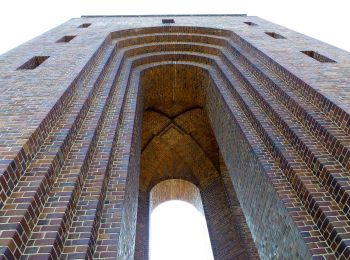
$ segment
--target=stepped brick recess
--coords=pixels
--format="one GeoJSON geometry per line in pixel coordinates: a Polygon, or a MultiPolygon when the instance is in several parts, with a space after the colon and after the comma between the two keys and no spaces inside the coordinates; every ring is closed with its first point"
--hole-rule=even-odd
{"type": "Polygon", "coordinates": [[[180,16],[95,16],[73,19],[1,56],[0,61],[0,259],[148,259],[148,224],[150,208],[150,191],[161,181],[174,179],[186,180],[198,186],[215,259],[350,259],[350,58],[349,53],[259,18],[242,15],[214,15],[180,16]]]}

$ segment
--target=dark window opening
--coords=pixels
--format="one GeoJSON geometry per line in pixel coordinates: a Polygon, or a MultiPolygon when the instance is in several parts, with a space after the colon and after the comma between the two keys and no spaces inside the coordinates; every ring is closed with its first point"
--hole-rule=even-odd
{"type": "Polygon", "coordinates": [[[257,24],[252,22],[243,22],[246,24],[250,26],[257,26],[257,24]]]}
{"type": "Polygon", "coordinates": [[[68,36],[64,36],[57,41],[58,43],[63,42],[67,43],[69,42],[77,36],[75,35],[66,35],[68,36]]]}
{"type": "Polygon", "coordinates": [[[175,23],[174,19],[162,19],[162,23],[164,24],[168,24],[175,23]]]}
{"type": "Polygon", "coordinates": [[[266,34],[273,38],[278,39],[287,39],[285,37],[277,33],[273,32],[265,32],[265,34],[266,34]]]}
{"type": "Polygon", "coordinates": [[[47,59],[50,57],[48,56],[35,56],[33,57],[18,68],[18,70],[24,70],[22,69],[32,70],[39,66],[41,64],[47,59]]]}
{"type": "Polygon", "coordinates": [[[337,62],[325,56],[314,51],[301,51],[301,52],[310,57],[320,62],[325,63],[334,63],[337,62]]]}
{"type": "Polygon", "coordinates": [[[76,35],[68,35],[64,36],[60,39],[56,42],[69,42],[74,39],[76,35]]]}
{"type": "Polygon", "coordinates": [[[78,28],[87,28],[92,24],[90,23],[85,23],[81,24],[78,28]]]}

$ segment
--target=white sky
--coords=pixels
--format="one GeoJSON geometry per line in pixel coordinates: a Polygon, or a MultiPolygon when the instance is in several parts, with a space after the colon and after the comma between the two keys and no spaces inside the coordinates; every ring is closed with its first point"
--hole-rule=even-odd
{"type": "Polygon", "coordinates": [[[123,14],[179,14],[222,13],[245,13],[249,15],[255,15],[331,44],[346,50],[350,51],[350,37],[349,33],[350,17],[350,0],[295,0],[291,1],[275,0],[267,0],[263,1],[255,0],[172,0],[123,0],[58,0],[1,0],[0,17],[0,54],[5,52],[64,22],[73,17],[80,17],[81,15],[98,14],[118,15],[123,14]]]}
{"type": "Polygon", "coordinates": [[[205,217],[192,205],[186,202],[174,200],[165,202],[156,207],[151,214],[150,229],[150,260],[213,260],[213,258],[208,231],[206,225],[205,217]]]}

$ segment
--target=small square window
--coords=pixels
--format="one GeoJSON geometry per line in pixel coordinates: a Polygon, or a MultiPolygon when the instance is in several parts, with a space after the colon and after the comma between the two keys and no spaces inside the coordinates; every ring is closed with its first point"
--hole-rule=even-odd
{"type": "Polygon", "coordinates": [[[32,70],[39,66],[41,64],[47,59],[50,57],[48,56],[35,56],[33,57],[18,68],[16,69],[21,70],[32,70]]]}
{"type": "Polygon", "coordinates": [[[325,56],[314,51],[309,51],[309,50],[307,51],[300,51],[304,54],[320,62],[325,63],[334,63],[337,62],[325,56]]]}
{"type": "Polygon", "coordinates": [[[257,26],[257,24],[252,22],[243,22],[246,24],[250,26],[257,26]]]}
{"type": "Polygon", "coordinates": [[[92,24],[90,23],[85,23],[81,24],[78,28],[87,28],[92,24]]]}
{"type": "Polygon", "coordinates": [[[64,43],[62,42],[67,43],[69,42],[76,37],[76,35],[66,35],[68,36],[64,36],[57,41],[59,43],[61,42],[64,43]]]}
{"type": "Polygon", "coordinates": [[[175,23],[174,19],[162,19],[162,23],[164,24],[168,24],[175,23]]]}
{"type": "Polygon", "coordinates": [[[287,39],[285,37],[281,35],[274,32],[265,32],[265,34],[266,34],[273,38],[278,39],[287,39]]]}

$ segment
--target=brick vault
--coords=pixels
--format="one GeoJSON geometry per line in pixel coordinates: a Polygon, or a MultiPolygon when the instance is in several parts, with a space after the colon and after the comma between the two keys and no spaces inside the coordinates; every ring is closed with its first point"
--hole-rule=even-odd
{"type": "Polygon", "coordinates": [[[151,189],[164,180],[181,179],[196,185],[200,193],[215,259],[350,259],[350,175],[350,138],[349,134],[350,114],[350,58],[349,53],[258,18],[240,15],[202,16],[85,17],[73,19],[1,56],[0,65],[0,259],[148,259],[148,227],[151,189]]]}

